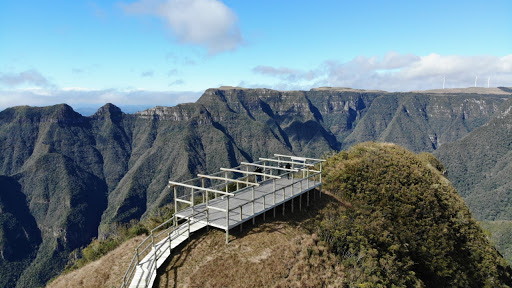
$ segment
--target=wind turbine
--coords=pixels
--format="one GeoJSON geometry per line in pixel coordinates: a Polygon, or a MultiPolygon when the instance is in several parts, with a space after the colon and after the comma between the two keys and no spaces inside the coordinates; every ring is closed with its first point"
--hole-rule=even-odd
{"type": "Polygon", "coordinates": [[[488,78],[488,88],[490,88],[490,75],[488,78]]]}
{"type": "Polygon", "coordinates": [[[475,77],[475,82],[474,87],[477,87],[477,80],[478,76],[475,77]]]}
{"type": "Polygon", "coordinates": [[[445,78],[446,78],[444,74],[443,79],[443,89],[445,89],[445,78]]]}

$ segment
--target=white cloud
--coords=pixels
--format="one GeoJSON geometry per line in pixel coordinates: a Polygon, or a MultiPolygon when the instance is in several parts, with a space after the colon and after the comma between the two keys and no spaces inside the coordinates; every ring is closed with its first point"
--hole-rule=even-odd
{"type": "Polygon", "coordinates": [[[137,2],[122,5],[123,10],[128,14],[143,15],[154,15],[163,18],[167,23],[179,42],[187,44],[199,45],[207,48],[210,54],[214,54],[226,51],[231,51],[237,48],[244,42],[238,26],[238,19],[235,13],[231,9],[221,2],[216,0],[141,0],[137,2]]]}
{"type": "Polygon", "coordinates": [[[254,68],[253,72],[273,77],[280,81],[274,87],[288,86],[293,87],[316,87],[321,85],[337,87],[349,87],[367,89],[377,89],[389,91],[404,91],[434,89],[442,87],[443,77],[446,77],[446,88],[467,87],[474,85],[475,76],[479,76],[478,86],[487,86],[487,79],[491,76],[491,86],[512,86],[512,54],[503,57],[489,56],[466,56],[430,54],[425,56],[419,56],[411,54],[399,54],[395,52],[390,52],[382,57],[374,56],[370,57],[359,56],[347,62],[340,62],[331,60],[323,62],[317,69],[306,71],[284,67],[276,68],[269,66],[258,66],[254,68]]]}
{"type": "Polygon", "coordinates": [[[33,85],[39,87],[49,87],[53,86],[50,81],[37,71],[35,70],[27,70],[22,72],[16,73],[0,73],[0,83],[8,87],[13,87],[25,85],[33,85]]]}

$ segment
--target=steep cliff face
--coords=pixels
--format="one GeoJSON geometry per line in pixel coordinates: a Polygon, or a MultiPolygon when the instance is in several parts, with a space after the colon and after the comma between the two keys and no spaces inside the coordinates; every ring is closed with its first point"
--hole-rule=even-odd
{"type": "Polygon", "coordinates": [[[305,155],[319,157],[328,152],[348,147],[360,141],[373,140],[391,141],[415,151],[431,151],[446,143],[457,140],[487,121],[508,95],[479,95],[473,94],[455,95],[395,93],[346,89],[314,89],[310,91],[282,91],[226,87],[218,89],[208,89],[196,103],[183,104],[172,107],[157,107],[129,116],[112,104],[107,104],[90,117],[83,117],[64,104],[47,107],[13,107],[0,112],[0,174],[13,179],[19,186],[19,193],[24,195],[26,205],[38,228],[33,231],[41,235],[40,241],[34,241],[26,263],[32,262],[20,277],[18,287],[40,286],[64,267],[69,252],[87,243],[93,237],[107,235],[111,224],[145,216],[152,209],[170,202],[172,196],[166,185],[169,179],[185,179],[200,173],[214,172],[220,167],[234,166],[243,161],[251,161],[276,153],[305,155]]]}
{"type": "Polygon", "coordinates": [[[359,142],[379,140],[380,141],[396,143],[416,152],[423,151],[433,151],[443,144],[452,142],[463,137],[476,128],[488,121],[504,100],[498,96],[471,94],[451,94],[445,95],[404,93],[406,94],[394,94],[377,98],[368,110],[367,114],[346,140],[345,147],[359,142]]]}
{"type": "Polygon", "coordinates": [[[15,286],[16,281],[24,270],[28,267],[35,257],[37,248],[41,242],[41,233],[32,214],[31,214],[27,205],[26,197],[21,190],[21,185],[13,178],[4,176],[0,176],[0,273],[0,287],[10,287],[15,286]]]}
{"type": "Polygon", "coordinates": [[[512,100],[508,100],[501,106],[499,110],[489,122],[476,129],[466,137],[443,146],[434,153],[444,162],[448,169],[448,176],[471,208],[477,219],[482,220],[512,220],[512,173],[512,100]]]}

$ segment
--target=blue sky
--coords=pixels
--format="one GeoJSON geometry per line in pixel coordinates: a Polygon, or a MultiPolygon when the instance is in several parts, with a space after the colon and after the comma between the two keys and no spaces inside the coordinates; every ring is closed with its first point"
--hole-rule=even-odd
{"type": "Polygon", "coordinates": [[[66,102],[74,107],[83,106],[98,107],[108,102],[123,106],[149,107],[195,101],[205,89],[224,85],[250,87],[262,87],[283,90],[304,90],[321,86],[337,86],[395,91],[405,91],[440,88],[446,76],[446,87],[466,87],[474,85],[475,76],[479,79],[478,86],[486,86],[489,78],[491,86],[512,86],[512,0],[472,1],[344,1],[152,0],[128,1],[18,1],[2,1],[0,7],[0,109],[17,105],[48,105],[66,102]]]}

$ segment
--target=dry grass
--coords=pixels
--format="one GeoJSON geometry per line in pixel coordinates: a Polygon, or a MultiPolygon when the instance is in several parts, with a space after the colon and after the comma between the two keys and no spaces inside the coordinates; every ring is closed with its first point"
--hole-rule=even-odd
{"type": "MultiPolygon", "coordinates": [[[[190,240],[174,251],[174,253],[159,270],[159,276],[154,287],[340,287],[343,283],[343,268],[336,257],[328,251],[327,247],[314,233],[315,218],[319,216],[329,203],[337,202],[333,196],[325,195],[320,199],[311,197],[311,203],[316,203],[306,208],[306,197],[303,197],[303,211],[299,212],[298,201],[295,201],[295,213],[290,213],[291,203],[287,203],[286,216],[281,216],[281,207],[278,208],[278,217],[274,219],[271,213],[267,213],[266,223],[260,215],[256,226],[246,223],[242,232],[235,228],[231,232],[230,243],[225,245],[225,232],[216,229],[195,233],[190,240]]],[[[132,258],[135,247],[143,240],[145,236],[139,236],[126,242],[100,259],[81,268],[59,277],[49,284],[48,287],[119,287],[122,278],[132,258]]]]}
{"type": "MultiPolygon", "coordinates": [[[[225,231],[213,230],[197,235],[173,255],[159,270],[159,277],[155,286],[162,287],[341,287],[343,280],[343,270],[336,257],[328,251],[327,247],[315,234],[311,234],[312,217],[318,215],[316,208],[310,207],[308,212],[291,214],[289,205],[286,216],[271,220],[272,213],[268,213],[266,222],[258,218],[259,227],[246,224],[244,232],[235,233],[235,229],[228,245],[225,244],[225,231]]],[[[321,202],[327,201],[327,197],[323,197],[321,202]]]]}
{"type": "Polygon", "coordinates": [[[98,260],[90,263],[79,269],[58,277],[46,286],[53,288],[82,287],[119,287],[122,278],[134,254],[134,250],[137,246],[146,236],[141,235],[127,241],[98,260]]]}

